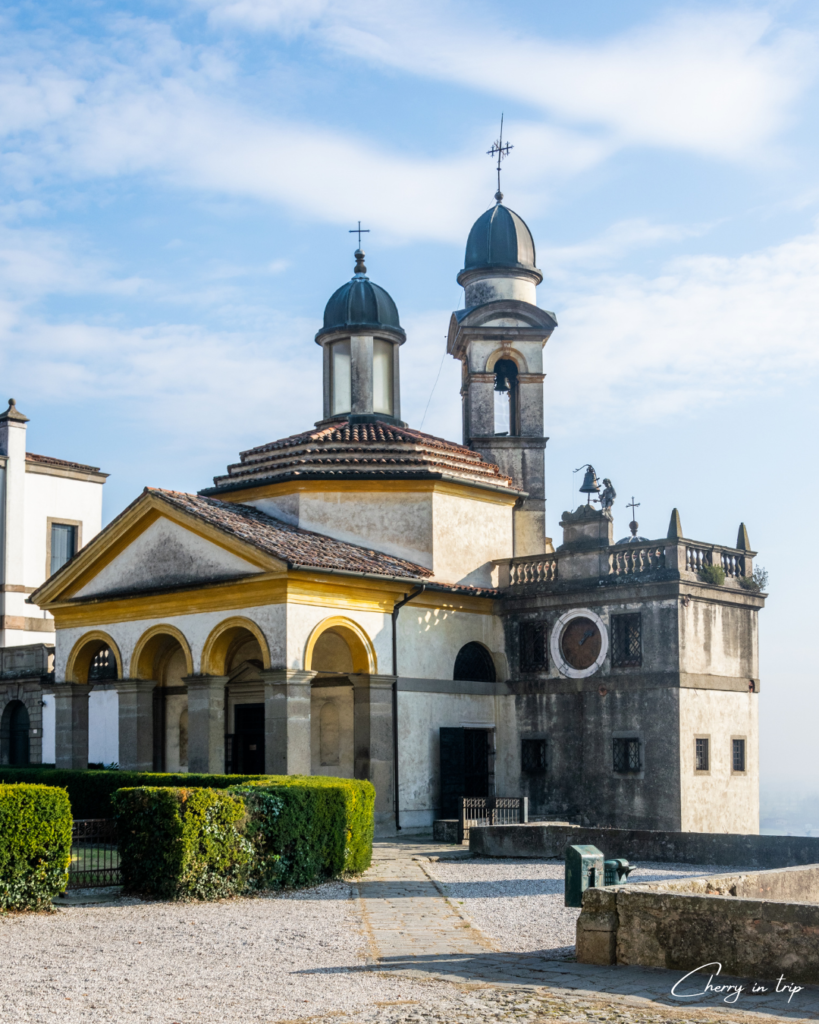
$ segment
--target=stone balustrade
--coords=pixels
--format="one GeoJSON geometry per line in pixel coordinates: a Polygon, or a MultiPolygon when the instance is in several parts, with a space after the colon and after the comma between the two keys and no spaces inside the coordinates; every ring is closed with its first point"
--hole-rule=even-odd
{"type": "Polygon", "coordinates": [[[733,579],[745,576],[747,568],[746,562],[750,561],[749,553],[738,549],[729,548],[717,545],[700,544],[693,542],[685,542],[686,546],[685,568],[687,572],[697,573],[706,566],[719,566],[724,570],[726,578],[733,579]]]}
{"type": "Polygon", "coordinates": [[[665,567],[665,545],[656,541],[648,544],[629,544],[611,552],[608,558],[610,575],[620,576],[651,572],[665,567]]]}
{"type": "Polygon", "coordinates": [[[558,565],[557,556],[553,553],[525,557],[512,560],[509,566],[509,586],[519,586],[529,584],[556,582],[558,575],[558,565]]]}

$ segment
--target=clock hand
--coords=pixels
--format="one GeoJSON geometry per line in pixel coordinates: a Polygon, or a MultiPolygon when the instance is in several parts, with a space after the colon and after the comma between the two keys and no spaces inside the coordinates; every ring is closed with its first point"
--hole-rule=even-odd
{"type": "Polygon", "coordinates": [[[579,642],[578,646],[582,646],[586,640],[594,636],[595,632],[593,629],[588,629],[583,635],[579,642]]]}

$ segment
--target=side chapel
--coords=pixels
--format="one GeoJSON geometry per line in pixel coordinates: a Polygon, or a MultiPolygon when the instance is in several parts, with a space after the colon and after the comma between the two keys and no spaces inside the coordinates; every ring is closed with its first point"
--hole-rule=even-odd
{"type": "Polygon", "coordinates": [[[460,274],[465,304],[451,316],[446,350],[462,364],[463,444],[412,429],[401,419],[400,358],[406,336],[391,295],[370,280],[359,249],[353,277],[331,296],[316,338],[323,360],[323,418],[313,427],[249,450],[198,495],[149,488],[28,599],[53,615],[56,628],[56,764],[86,768],[89,748],[89,692],[116,691],[119,766],[137,770],[320,774],[371,779],[376,788],[378,831],[428,828],[437,817],[454,817],[459,796],[529,796],[531,815],[643,829],[758,832],[758,697],[757,614],[765,599],[750,586],[754,557],[743,525],[735,548],[686,539],[675,509],[667,537],[614,540],[611,508],[583,504],[562,516],[563,540],[555,550],[545,534],[543,351],[558,323],[536,301],[541,277],[529,228],[498,196],[471,228],[460,274]],[[704,565],[723,569],[724,582],[701,579],[704,565]]]}

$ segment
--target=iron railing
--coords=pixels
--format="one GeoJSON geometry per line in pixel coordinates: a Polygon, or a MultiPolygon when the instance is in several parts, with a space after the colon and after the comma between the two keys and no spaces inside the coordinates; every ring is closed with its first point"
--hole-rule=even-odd
{"type": "Polygon", "coordinates": [[[82,819],[73,821],[71,858],[69,869],[68,889],[121,885],[120,861],[113,819],[82,819]]]}
{"type": "Polygon", "coordinates": [[[458,840],[461,843],[468,840],[470,828],[475,826],[517,824],[528,823],[528,798],[476,797],[463,797],[460,801],[458,840]]]}

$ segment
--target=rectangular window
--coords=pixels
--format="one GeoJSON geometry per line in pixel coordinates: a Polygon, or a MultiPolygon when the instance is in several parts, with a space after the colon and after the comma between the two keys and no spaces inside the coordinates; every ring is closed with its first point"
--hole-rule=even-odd
{"type": "Polygon", "coordinates": [[[618,772],[630,772],[639,771],[642,767],[640,759],[640,738],[613,738],[613,771],[618,772]]]}
{"type": "Polygon", "coordinates": [[[53,574],[70,560],[76,552],[77,546],[77,526],[59,523],[51,523],[50,550],[50,573],[53,574]]]}
{"type": "Polygon", "coordinates": [[[519,633],[519,657],[520,671],[525,673],[549,671],[546,623],[541,621],[520,622],[519,633]]]}
{"type": "Polygon", "coordinates": [[[542,773],[546,771],[546,739],[522,739],[522,772],[531,774],[542,773]]]}
{"type": "Polygon", "coordinates": [[[734,738],[732,741],[732,771],[735,773],[741,773],[746,771],[746,742],[744,738],[734,738]]]}
{"type": "Polygon", "coordinates": [[[695,739],[695,770],[701,772],[706,772],[710,769],[709,746],[709,739],[704,737],[699,737],[695,739]]]}
{"type": "Polygon", "coordinates": [[[330,351],[331,365],[331,415],[351,412],[351,347],[350,340],[333,343],[330,351]]]}
{"type": "Polygon", "coordinates": [[[378,339],[374,339],[373,346],[373,412],[393,415],[393,369],[394,347],[391,343],[378,339]]]}
{"type": "Polygon", "coordinates": [[[641,622],[641,613],[615,615],[611,617],[612,661],[612,667],[638,667],[642,665],[641,622]]]}

